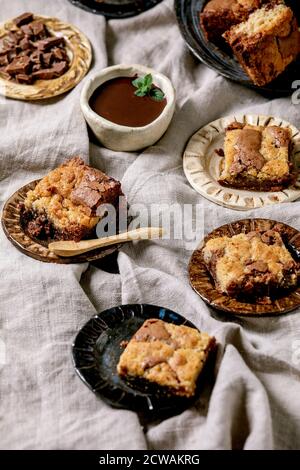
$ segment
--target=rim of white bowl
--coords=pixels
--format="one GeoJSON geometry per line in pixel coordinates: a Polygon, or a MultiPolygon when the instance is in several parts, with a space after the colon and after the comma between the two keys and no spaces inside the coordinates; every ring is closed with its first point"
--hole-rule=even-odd
{"type": "Polygon", "coordinates": [[[102,123],[107,128],[113,128],[121,133],[125,133],[133,130],[136,132],[142,132],[156,126],[159,121],[163,120],[172,108],[175,107],[176,93],[173,85],[171,81],[167,76],[148,67],[140,64],[118,64],[118,65],[107,67],[98,72],[95,72],[92,77],[89,77],[86,81],[81,92],[80,103],[83,114],[87,114],[91,119],[95,119],[102,123]],[[159,116],[152,122],[144,126],[133,127],[121,125],[108,120],[93,111],[89,104],[90,99],[95,90],[105,82],[118,77],[132,75],[122,75],[122,73],[131,72],[136,70],[136,73],[151,73],[155,82],[157,78],[161,83],[157,84],[163,91],[167,99],[167,104],[159,116]],[[121,74],[115,74],[117,76],[106,79],[107,75],[114,71],[117,72],[121,72],[121,74]]]}

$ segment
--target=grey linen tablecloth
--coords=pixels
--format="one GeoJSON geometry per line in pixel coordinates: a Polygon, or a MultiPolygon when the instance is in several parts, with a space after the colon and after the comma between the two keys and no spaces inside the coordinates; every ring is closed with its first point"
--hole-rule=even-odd
{"type": "MultiPolygon", "coordinates": [[[[211,311],[188,285],[187,266],[192,246],[181,240],[144,242],[122,248],[118,256],[119,274],[113,274],[86,264],[68,266],[49,265],[24,256],[11,245],[1,230],[0,272],[0,334],[2,351],[0,369],[0,448],[7,449],[295,449],[300,448],[300,356],[299,352],[300,324],[299,311],[281,317],[232,319],[211,311]],[[94,396],[75,374],[71,359],[71,345],[78,329],[97,312],[119,304],[138,302],[162,305],[183,314],[200,328],[216,336],[219,346],[214,374],[215,384],[208,383],[196,405],[177,416],[142,428],[135,413],[111,408],[94,396]]],[[[300,229],[299,202],[242,213],[225,209],[205,200],[189,186],[182,169],[182,153],[187,139],[199,128],[212,120],[239,111],[278,115],[300,127],[299,106],[292,105],[290,98],[267,100],[256,93],[226,80],[192,58],[180,35],[173,10],[173,0],[167,0],[148,12],[132,19],[106,22],[102,17],[85,12],[62,0],[21,2],[17,0],[0,0],[0,19],[4,20],[28,10],[47,15],[53,15],[73,23],[86,33],[93,45],[94,61],[90,74],[108,65],[120,63],[140,63],[151,66],[169,76],[177,89],[177,108],[171,126],[161,141],[139,154],[115,153],[89,143],[87,129],[79,107],[81,84],[64,96],[41,103],[32,104],[2,99],[0,105],[0,205],[19,187],[43,175],[68,157],[78,154],[95,166],[120,179],[130,204],[198,204],[203,212],[204,224],[198,238],[219,225],[244,217],[271,217],[300,229]]]]}

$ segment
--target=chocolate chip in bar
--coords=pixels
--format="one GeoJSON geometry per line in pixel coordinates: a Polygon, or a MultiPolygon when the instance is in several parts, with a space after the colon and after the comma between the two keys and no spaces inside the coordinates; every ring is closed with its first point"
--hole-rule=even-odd
{"type": "Polygon", "coordinates": [[[34,16],[32,13],[28,12],[25,13],[17,17],[13,20],[15,24],[17,27],[21,27],[21,26],[29,23],[33,21],[34,16]]]}
{"type": "Polygon", "coordinates": [[[65,41],[63,37],[51,37],[37,42],[36,45],[37,46],[39,50],[43,52],[48,50],[55,46],[65,45],[65,41]]]}
{"type": "Polygon", "coordinates": [[[16,57],[6,68],[6,72],[10,74],[10,75],[19,74],[26,74],[29,72],[30,66],[30,59],[27,55],[22,57],[16,57]]]}
{"type": "Polygon", "coordinates": [[[56,78],[60,76],[64,73],[65,73],[68,68],[68,65],[66,61],[54,64],[51,68],[47,69],[43,69],[33,73],[32,75],[37,79],[47,80],[56,78]]]}

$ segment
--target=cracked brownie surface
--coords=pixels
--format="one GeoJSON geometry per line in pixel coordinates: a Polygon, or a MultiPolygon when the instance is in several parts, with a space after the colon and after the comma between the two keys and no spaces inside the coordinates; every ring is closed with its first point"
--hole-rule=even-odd
{"type": "Polygon", "coordinates": [[[80,157],[74,157],[52,171],[39,182],[34,189],[28,192],[22,210],[22,218],[30,235],[34,237],[78,240],[89,235],[101,218],[97,209],[103,204],[117,205],[119,198],[122,194],[120,182],[106,175],[99,170],[86,165],[80,157]]]}
{"type": "Polygon", "coordinates": [[[243,233],[230,237],[226,236],[218,237],[208,240],[203,249],[203,259],[207,268],[212,276],[216,287],[219,292],[234,296],[241,295],[253,295],[257,297],[261,297],[270,295],[280,289],[287,289],[297,286],[300,270],[300,266],[293,258],[285,246],[280,233],[277,231],[275,226],[272,230],[243,233]]]}
{"type": "Polygon", "coordinates": [[[145,321],[141,328],[137,331],[130,341],[121,356],[117,368],[119,375],[141,378],[167,388],[172,393],[176,395],[190,397],[194,395],[196,388],[197,379],[206,361],[210,351],[212,350],[215,344],[215,338],[211,337],[206,333],[203,333],[191,327],[174,325],[158,319],[150,319],[145,321]]]}
{"type": "Polygon", "coordinates": [[[231,47],[241,65],[254,83],[260,87],[269,83],[282,73],[291,62],[296,59],[299,52],[299,33],[297,20],[292,10],[283,3],[278,4],[272,2],[250,14],[249,18],[245,21],[237,25],[233,26],[222,35],[231,47]]]}
{"type": "Polygon", "coordinates": [[[219,183],[225,186],[266,191],[278,191],[288,186],[294,182],[296,178],[296,172],[291,159],[292,150],[291,129],[277,126],[267,126],[269,127],[246,125],[238,122],[234,122],[227,127],[225,136],[224,149],[225,158],[224,163],[224,168],[219,183]]]}

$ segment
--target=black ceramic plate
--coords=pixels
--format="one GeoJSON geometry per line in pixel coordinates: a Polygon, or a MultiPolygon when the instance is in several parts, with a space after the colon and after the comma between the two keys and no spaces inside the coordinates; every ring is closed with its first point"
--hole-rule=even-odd
{"type": "Polygon", "coordinates": [[[79,7],[96,14],[100,14],[105,16],[109,19],[121,19],[131,17],[139,14],[159,4],[163,0],[68,0],[75,6],[79,7]]]}
{"type": "MultiPolygon", "coordinates": [[[[120,345],[121,341],[130,339],[147,318],[157,318],[178,325],[184,325],[196,328],[193,324],[179,314],[165,308],[146,304],[134,304],[130,305],[123,305],[106,310],[92,318],[77,334],[73,347],[73,359],[76,371],[85,384],[95,393],[100,395],[102,399],[113,407],[130,409],[142,413],[156,415],[158,412],[160,417],[165,414],[171,414],[179,412],[192,404],[195,399],[190,399],[165,395],[154,386],[149,390],[149,386],[134,388],[118,376],[116,368],[123,349],[120,345]]],[[[197,393],[203,384],[199,382],[197,389],[197,393]]],[[[203,371],[200,375],[202,382],[203,376],[203,371]]]]}
{"type": "MultiPolygon", "coordinates": [[[[264,87],[259,87],[253,84],[251,80],[231,54],[229,50],[219,48],[205,38],[204,34],[200,25],[199,15],[208,0],[174,0],[175,7],[178,23],[183,37],[186,43],[195,56],[208,66],[227,78],[268,95],[281,96],[290,95],[294,90],[292,87],[293,82],[299,79],[300,58],[289,66],[284,73],[270,84],[264,87]]],[[[300,14],[300,6],[297,0],[290,0],[290,4],[299,19],[300,14]]]]}

